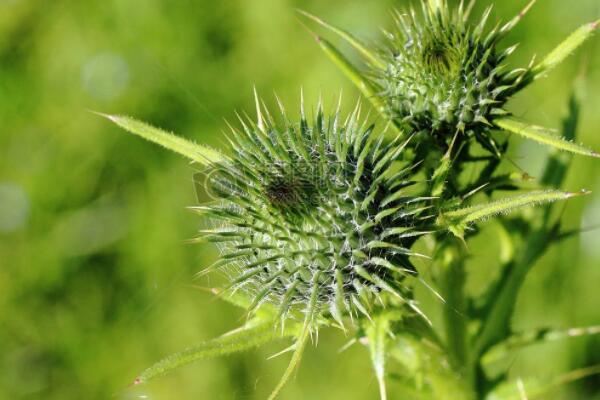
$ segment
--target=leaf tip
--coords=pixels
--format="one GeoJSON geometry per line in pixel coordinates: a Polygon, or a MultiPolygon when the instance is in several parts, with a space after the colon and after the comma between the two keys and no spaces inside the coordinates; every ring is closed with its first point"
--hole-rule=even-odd
{"type": "Polygon", "coordinates": [[[526,6],[523,10],[520,11],[518,17],[519,19],[523,19],[534,5],[538,1],[536,0],[531,0],[526,6]]]}
{"type": "Polygon", "coordinates": [[[117,118],[115,115],[113,115],[89,109],[87,111],[98,116],[105,118],[112,121],[112,122],[116,122],[117,118]]]}
{"type": "Polygon", "coordinates": [[[583,196],[589,195],[593,192],[592,191],[585,189],[583,189],[577,192],[570,192],[566,194],[566,197],[569,198],[583,196]]]}

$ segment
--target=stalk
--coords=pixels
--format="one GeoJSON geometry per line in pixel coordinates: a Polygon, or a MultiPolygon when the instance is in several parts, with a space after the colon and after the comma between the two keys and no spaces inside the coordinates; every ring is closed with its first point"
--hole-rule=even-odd
{"type": "Polygon", "coordinates": [[[463,382],[462,387],[466,394],[467,398],[475,398],[475,384],[470,365],[470,355],[468,345],[467,318],[467,305],[465,293],[466,272],[465,265],[466,256],[464,243],[458,239],[453,239],[442,252],[442,285],[443,296],[446,303],[443,308],[443,313],[447,356],[454,369],[463,382]]]}

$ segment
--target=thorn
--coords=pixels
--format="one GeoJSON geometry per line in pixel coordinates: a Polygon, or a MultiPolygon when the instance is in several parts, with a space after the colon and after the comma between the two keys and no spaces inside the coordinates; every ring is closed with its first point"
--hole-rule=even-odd
{"type": "Polygon", "coordinates": [[[320,89],[318,99],[317,112],[322,114],[323,112],[323,105],[322,96],[322,92],[320,89]]]}
{"type": "Polygon", "coordinates": [[[256,106],[257,120],[257,125],[259,129],[263,132],[265,132],[263,118],[261,110],[260,101],[257,92],[257,91],[255,84],[253,88],[256,106]]]}
{"type": "Polygon", "coordinates": [[[448,159],[452,158],[451,157],[452,150],[456,142],[458,135],[460,132],[460,130],[457,130],[446,153],[444,154],[443,158],[448,159]]]}
{"type": "Polygon", "coordinates": [[[538,1],[536,0],[532,0],[519,14],[519,18],[523,18],[535,4],[538,1]]]}
{"type": "Polygon", "coordinates": [[[570,198],[575,197],[588,195],[592,193],[592,192],[586,189],[583,189],[578,192],[575,192],[567,193],[567,198],[570,198]]]}
{"type": "Polygon", "coordinates": [[[110,120],[116,123],[118,118],[117,116],[100,112],[94,110],[88,109],[85,110],[91,113],[102,117],[110,120]]]}
{"type": "Polygon", "coordinates": [[[218,288],[205,287],[197,285],[185,285],[185,287],[186,287],[197,290],[216,295],[218,295],[221,293],[220,292],[218,288]]]}
{"type": "Polygon", "coordinates": [[[474,195],[489,185],[489,182],[487,182],[477,187],[469,192],[465,195],[463,196],[461,200],[463,201],[468,198],[474,195]]]}
{"type": "Polygon", "coordinates": [[[443,296],[430,285],[421,277],[417,278],[419,279],[420,283],[424,285],[427,289],[431,291],[434,295],[436,297],[444,304],[448,304],[447,303],[443,296]]]}
{"type": "Polygon", "coordinates": [[[417,313],[420,317],[424,319],[424,320],[429,326],[433,326],[432,322],[427,316],[418,306],[415,301],[409,301],[408,304],[411,309],[417,313]]]}
{"type": "Polygon", "coordinates": [[[336,111],[336,115],[338,115],[340,114],[342,102],[343,92],[341,89],[340,92],[337,104],[336,111]]]}
{"type": "Polygon", "coordinates": [[[463,16],[463,20],[466,22],[469,18],[475,4],[476,0],[471,0],[467,6],[463,16]]]}
{"type": "Polygon", "coordinates": [[[300,98],[302,111],[304,114],[304,91],[303,86],[301,86],[300,91],[300,98]]]}
{"type": "Polygon", "coordinates": [[[349,348],[355,344],[356,344],[357,340],[358,339],[354,338],[352,339],[341,347],[338,351],[338,354],[340,354],[344,352],[349,349],[349,348]]]}
{"type": "Polygon", "coordinates": [[[296,343],[293,344],[287,348],[286,348],[279,352],[268,357],[267,360],[271,360],[296,349],[296,343]]]}
{"type": "Polygon", "coordinates": [[[598,20],[590,24],[591,31],[592,30],[593,30],[597,29],[600,25],[600,20],[598,20]]]}
{"type": "Polygon", "coordinates": [[[274,95],[277,103],[280,110],[280,112],[283,118],[287,121],[286,110],[285,112],[285,107],[282,102],[278,95],[274,91],[274,95]]]}

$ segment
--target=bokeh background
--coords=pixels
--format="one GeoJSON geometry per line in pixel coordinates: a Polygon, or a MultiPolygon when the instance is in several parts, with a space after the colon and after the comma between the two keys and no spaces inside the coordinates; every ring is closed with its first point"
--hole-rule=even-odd
{"type": "MultiPolygon", "coordinates": [[[[124,133],[88,110],[129,114],[215,147],[224,146],[224,119],[234,120],[234,110],[252,110],[252,88],[254,84],[271,105],[274,89],[291,110],[298,107],[300,87],[304,87],[308,104],[321,92],[329,105],[342,88],[349,103],[358,95],[320,51],[296,19],[295,7],[304,8],[373,41],[380,36],[380,27],[390,26],[390,9],[408,4],[398,0],[251,0],[0,0],[0,399],[264,399],[287,364],[286,356],[267,362],[266,357],[288,346],[283,341],[242,355],[203,362],[181,369],[142,388],[126,389],[136,374],[159,358],[231,329],[242,321],[242,313],[194,286],[209,283],[193,281],[193,274],[218,257],[213,248],[183,243],[194,235],[200,221],[184,207],[197,204],[192,177],[196,168],[181,158],[124,133]]],[[[556,247],[533,270],[520,297],[515,326],[522,328],[544,325],[566,327],[600,323],[600,230],[591,230],[556,247]]],[[[575,76],[587,70],[580,140],[600,149],[600,37],[596,37],[574,56],[512,103],[514,113],[546,126],[559,127],[575,76]]],[[[365,350],[357,346],[342,354],[336,352],[347,340],[340,332],[322,332],[318,349],[309,349],[297,378],[285,389],[284,399],[374,399],[378,394],[365,350]]],[[[522,42],[512,62],[525,65],[534,52],[541,56],[581,24],[600,17],[598,0],[546,0],[539,3],[506,42],[522,42]]],[[[585,338],[530,348],[512,359],[511,376],[532,375],[542,378],[583,366],[600,363],[600,340],[585,338]]],[[[577,156],[566,187],[596,189],[594,195],[570,202],[564,214],[566,228],[593,227],[600,224],[600,162],[577,156]]],[[[536,176],[547,150],[515,140],[511,152],[514,162],[536,176]]],[[[588,378],[545,397],[552,399],[600,399],[600,379],[588,378]]],[[[472,250],[471,269],[477,273],[495,264],[494,232],[489,230],[472,250]]],[[[493,19],[512,17],[526,1],[496,1],[493,19]]],[[[477,12],[489,2],[480,0],[477,12]]]]}

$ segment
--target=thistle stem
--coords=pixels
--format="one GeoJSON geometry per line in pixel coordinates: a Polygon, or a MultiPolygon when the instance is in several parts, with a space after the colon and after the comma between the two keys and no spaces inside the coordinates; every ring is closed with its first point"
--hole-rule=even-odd
{"type": "Polygon", "coordinates": [[[452,363],[462,373],[465,371],[468,358],[467,349],[466,316],[466,304],[464,290],[465,281],[466,277],[464,265],[464,244],[456,240],[443,250],[443,290],[446,303],[444,310],[444,317],[447,349],[452,363]]]}

